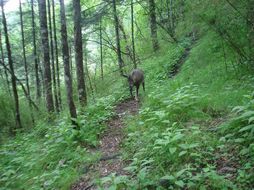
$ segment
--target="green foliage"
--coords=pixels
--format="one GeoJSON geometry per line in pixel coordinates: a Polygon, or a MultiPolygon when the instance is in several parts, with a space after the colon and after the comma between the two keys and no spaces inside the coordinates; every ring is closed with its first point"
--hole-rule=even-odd
{"type": "Polygon", "coordinates": [[[229,53],[227,57],[227,69],[225,65],[225,58],[222,52],[223,48],[217,36],[211,32],[206,35],[193,47],[187,60],[176,77],[171,80],[167,80],[168,69],[178,61],[184,51],[183,47],[185,43],[188,44],[188,39],[183,41],[183,46],[163,47],[158,54],[145,61],[142,67],[146,73],[147,89],[139,115],[126,120],[128,127],[123,150],[125,157],[130,163],[125,169],[131,174],[127,176],[109,176],[99,181],[101,187],[106,184],[112,184],[109,188],[116,189],[124,188],[129,189],[246,189],[252,188],[253,158],[251,151],[253,147],[253,111],[253,99],[249,100],[245,106],[234,108],[240,112],[239,116],[232,115],[230,110],[244,100],[243,96],[253,90],[252,84],[253,78],[244,66],[236,68],[229,53]]]}
{"type": "MultiPolygon", "coordinates": [[[[5,93],[0,93],[0,111],[1,109],[0,116],[0,124],[1,128],[0,129],[0,133],[3,134],[5,134],[6,137],[9,132],[8,129],[11,127],[15,126],[14,119],[13,108],[12,101],[11,101],[9,96],[5,93]]],[[[3,137],[1,134],[0,136],[0,144],[1,142],[3,137]]]]}
{"type": "Polygon", "coordinates": [[[253,179],[254,157],[253,153],[254,147],[254,127],[253,122],[254,114],[253,110],[254,106],[254,102],[253,93],[250,95],[245,95],[245,102],[242,106],[238,106],[233,109],[233,111],[236,115],[228,124],[221,127],[222,136],[220,140],[231,144],[231,149],[235,149],[234,150],[240,163],[240,168],[239,166],[237,181],[241,184],[245,184],[252,188],[253,183],[254,183],[253,179]]]}
{"type": "Polygon", "coordinates": [[[96,156],[93,156],[87,153],[87,145],[94,146],[98,143],[98,137],[105,127],[104,123],[112,114],[113,104],[115,99],[112,95],[104,98],[99,99],[97,103],[87,108],[84,113],[77,120],[82,127],[80,131],[74,130],[70,123],[69,118],[63,116],[63,119],[59,119],[50,125],[45,121],[40,122],[29,134],[20,134],[14,139],[7,142],[0,147],[0,171],[1,169],[0,183],[1,189],[28,189],[69,189],[71,184],[81,175],[85,172],[85,166],[90,164],[96,160],[96,156]]]}
{"type": "MultiPolygon", "coordinates": [[[[2,87],[0,87],[0,127],[0,144],[3,143],[4,139],[11,135],[13,131],[11,130],[14,129],[16,124],[15,121],[15,112],[13,100],[13,96],[12,98],[9,93],[2,90],[2,87]]],[[[31,110],[30,110],[26,100],[23,96],[21,99],[20,107],[21,111],[21,120],[24,125],[25,127],[26,125],[26,129],[31,128],[33,124],[32,125],[31,114],[31,110]]]]}

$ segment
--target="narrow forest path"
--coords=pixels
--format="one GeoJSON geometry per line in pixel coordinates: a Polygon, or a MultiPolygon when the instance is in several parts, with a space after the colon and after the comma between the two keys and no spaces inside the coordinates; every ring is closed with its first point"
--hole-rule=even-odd
{"type": "Polygon", "coordinates": [[[191,39],[191,42],[189,46],[185,48],[183,53],[180,57],[176,62],[177,63],[173,64],[168,72],[168,76],[169,78],[173,78],[179,73],[182,66],[186,61],[188,58],[193,47],[194,47],[198,40],[198,38],[195,38],[195,37],[191,39]]]}
{"type": "Polygon", "coordinates": [[[137,101],[131,99],[127,99],[116,106],[115,111],[115,116],[108,121],[107,124],[108,127],[102,136],[100,140],[99,153],[100,151],[102,155],[99,161],[93,165],[89,168],[89,172],[78,182],[72,186],[71,190],[96,190],[97,188],[94,182],[94,177],[104,177],[116,172],[116,175],[121,175],[126,174],[124,170],[125,165],[123,161],[120,156],[120,145],[124,137],[123,132],[124,125],[123,120],[125,116],[138,114],[139,105],[137,101]]]}

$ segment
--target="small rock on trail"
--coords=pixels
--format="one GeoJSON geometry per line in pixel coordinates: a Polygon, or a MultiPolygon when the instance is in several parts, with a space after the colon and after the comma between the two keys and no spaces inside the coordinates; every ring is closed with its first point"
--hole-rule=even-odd
{"type": "Polygon", "coordinates": [[[104,177],[116,172],[116,175],[121,175],[128,174],[122,169],[126,166],[122,159],[121,161],[120,154],[120,144],[123,139],[123,128],[124,126],[123,121],[123,117],[127,115],[133,115],[137,114],[139,107],[138,102],[132,99],[127,99],[120,103],[116,106],[115,111],[116,115],[107,122],[108,127],[102,136],[100,142],[99,151],[101,152],[102,156],[100,160],[92,166],[91,165],[90,170],[85,177],[84,177],[78,182],[72,186],[71,190],[96,190],[97,188],[93,182],[95,174],[99,174],[100,177],[104,177]]]}

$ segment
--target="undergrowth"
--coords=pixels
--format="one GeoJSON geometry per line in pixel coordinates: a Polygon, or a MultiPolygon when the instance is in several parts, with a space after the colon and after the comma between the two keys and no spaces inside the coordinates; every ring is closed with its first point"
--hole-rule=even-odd
{"type": "Polygon", "coordinates": [[[35,126],[35,127],[29,134],[25,133],[20,133],[13,139],[9,140],[2,145],[0,149],[0,168],[1,172],[0,177],[0,189],[6,190],[11,189],[69,189],[71,184],[77,180],[80,176],[86,172],[85,166],[90,164],[98,159],[96,155],[88,154],[87,149],[90,146],[97,146],[99,136],[105,128],[104,120],[105,122],[110,116],[111,118],[114,102],[117,101],[113,96],[109,96],[100,99],[93,105],[80,112],[77,122],[82,126],[80,131],[74,130],[66,116],[62,115],[62,119],[58,119],[50,125],[46,121],[42,121],[35,126]]]}
{"type": "Polygon", "coordinates": [[[104,183],[111,183],[111,189],[213,189],[253,189],[253,170],[254,166],[253,153],[254,122],[253,101],[253,96],[247,96],[249,100],[245,101],[244,95],[251,94],[253,78],[248,70],[243,66],[238,66],[236,70],[230,53],[225,61],[225,55],[221,53],[221,45],[220,40],[215,34],[210,32],[198,41],[191,51],[179,74],[172,79],[168,79],[168,69],[180,58],[183,51],[183,46],[170,46],[143,64],[146,75],[146,80],[149,84],[139,115],[126,120],[128,127],[126,131],[127,137],[123,145],[123,153],[130,164],[124,169],[129,172],[129,176],[120,176],[112,175],[101,179],[98,183],[102,188],[104,183]]]}

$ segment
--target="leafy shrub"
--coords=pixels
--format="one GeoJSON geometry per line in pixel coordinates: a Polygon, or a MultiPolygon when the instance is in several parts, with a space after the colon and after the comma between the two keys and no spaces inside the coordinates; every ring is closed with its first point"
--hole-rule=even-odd
{"type": "Polygon", "coordinates": [[[29,134],[20,134],[14,139],[8,141],[0,147],[0,168],[1,172],[0,177],[0,188],[5,190],[12,189],[69,189],[71,184],[81,175],[86,172],[85,167],[95,161],[97,156],[88,154],[86,147],[82,144],[93,146],[97,144],[98,136],[106,126],[102,123],[112,115],[113,106],[115,99],[112,95],[104,98],[99,99],[96,104],[87,108],[84,113],[77,120],[82,127],[80,131],[74,130],[68,118],[64,116],[49,125],[47,121],[40,121],[37,125],[29,134]]]}
{"type": "Polygon", "coordinates": [[[221,140],[231,144],[232,148],[230,149],[234,149],[235,159],[238,159],[240,164],[238,172],[237,181],[238,179],[239,184],[246,184],[244,185],[250,188],[253,188],[254,180],[254,153],[253,155],[254,149],[254,98],[253,94],[247,95],[245,97],[246,100],[244,105],[235,107],[232,111],[237,115],[226,125],[222,126],[221,131],[222,135],[221,140]]]}

